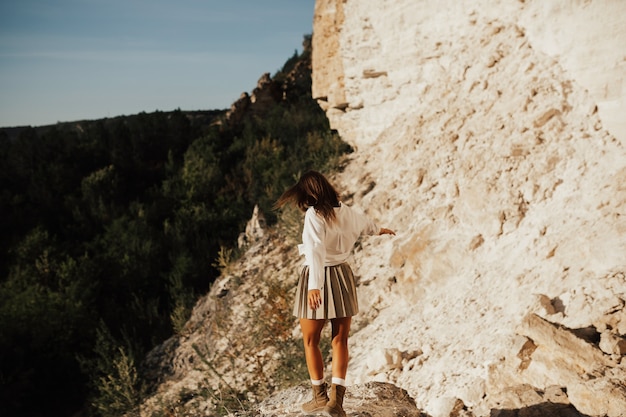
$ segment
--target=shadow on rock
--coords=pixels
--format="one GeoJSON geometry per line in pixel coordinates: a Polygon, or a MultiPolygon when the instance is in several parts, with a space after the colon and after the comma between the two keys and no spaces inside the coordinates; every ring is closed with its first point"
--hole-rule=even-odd
{"type": "Polygon", "coordinates": [[[562,404],[546,402],[544,403],[538,404],[518,409],[512,410],[505,409],[499,410],[491,410],[490,417],[569,417],[591,417],[576,410],[576,408],[570,404],[562,404]]]}

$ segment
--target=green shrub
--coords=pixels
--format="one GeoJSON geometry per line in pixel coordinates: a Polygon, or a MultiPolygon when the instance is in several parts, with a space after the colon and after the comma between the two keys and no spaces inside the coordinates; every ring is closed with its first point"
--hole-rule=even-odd
{"type": "Polygon", "coordinates": [[[89,376],[91,391],[89,404],[91,413],[103,417],[119,417],[123,415],[130,417],[138,415],[137,411],[144,391],[142,382],[139,377],[136,363],[137,349],[132,347],[132,342],[126,335],[123,342],[116,340],[107,327],[102,321],[96,332],[96,343],[94,349],[95,356],[86,357],[78,356],[83,370],[89,376]]]}
{"type": "MultiPolygon", "coordinates": [[[[238,254],[233,248],[255,205],[259,205],[271,227],[279,215],[288,220],[293,213],[272,211],[273,203],[298,174],[312,168],[330,173],[337,165],[341,154],[351,150],[334,132],[310,92],[310,38],[304,40],[309,43],[302,55],[294,54],[274,77],[273,86],[282,98],[270,106],[245,113],[235,122],[223,119],[224,112],[158,112],[25,129],[16,140],[0,140],[0,243],[0,296],[0,398],[5,412],[14,415],[40,414],[42,406],[48,414],[71,415],[90,398],[100,414],[115,414],[115,410],[132,409],[142,389],[135,367],[142,355],[174,333],[181,333],[197,296],[208,291],[212,283],[238,254]],[[287,71],[302,70],[295,76],[287,71]],[[109,329],[104,339],[102,328],[109,329]],[[34,396],[45,401],[30,401],[34,396]]],[[[299,239],[295,218],[284,222],[294,240],[299,239]]]]}

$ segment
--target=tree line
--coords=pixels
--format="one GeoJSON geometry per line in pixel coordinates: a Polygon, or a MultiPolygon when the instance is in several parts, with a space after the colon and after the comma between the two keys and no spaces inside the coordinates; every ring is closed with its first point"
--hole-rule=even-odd
{"type": "Polygon", "coordinates": [[[120,352],[139,363],[146,352],[182,328],[197,298],[207,292],[220,271],[215,261],[221,249],[232,247],[257,203],[271,224],[277,220],[271,208],[278,195],[302,172],[309,169],[329,170],[350,147],[330,130],[327,119],[310,95],[310,49],[295,53],[272,78],[288,94],[262,111],[246,114],[237,125],[225,122],[224,111],[200,112],[158,112],[22,130],[16,139],[0,131],[0,268],[0,403],[8,416],[68,416],[80,409],[90,415],[107,414],[97,407],[106,394],[105,385],[120,352]],[[297,67],[305,76],[290,76],[297,67]]]}

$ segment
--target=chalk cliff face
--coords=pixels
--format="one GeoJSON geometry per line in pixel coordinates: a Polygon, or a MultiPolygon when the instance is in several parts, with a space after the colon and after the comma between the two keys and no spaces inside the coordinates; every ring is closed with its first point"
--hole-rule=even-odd
{"type": "MultiPolygon", "coordinates": [[[[477,71],[484,67],[484,79],[499,68],[493,66],[505,53],[513,60],[530,61],[521,51],[504,51],[502,37],[483,30],[486,24],[495,28],[508,25],[517,29],[524,45],[549,65],[553,63],[561,68],[564,78],[575,83],[589,94],[593,103],[597,105],[604,128],[624,143],[626,139],[626,56],[623,45],[626,30],[623,23],[624,4],[609,0],[595,2],[578,0],[558,2],[501,0],[445,1],[345,1],[321,0],[316,3],[314,22],[313,92],[335,122],[347,123],[359,119],[369,122],[345,131],[365,142],[377,136],[383,128],[391,126],[392,118],[380,108],[397,109],[396,115],[430,104],[422,96],[425,88],[435,88],[444,82],[466,80],[467,74],[453,73],[449,70],[477,71]],[[343,109],[362,111],[344,114],[343,109]]],[[[520,85],[511,79],[511,87],[520,85]]]]}
{"type": "Polygon", "coordinates": [[[488,415],[492,409],[517,408],[529,388],[538,402],[552,401],[538,394],[553,386],[561,387],[577,410],[588,415],[626,415],[625,365],[619,365],[625,348],[626,252],[626,37],[626,3],[613,1],[587,2],[502,1],[318,0],[315,9],[313,47],[313,92],[335,129],[358,150],[336,182],[347,193],[355,193],[352,201],[385,226],[398,230],[396,239],[370,238],[355,256],[365,314],[355,320],[358,329],[351,340],[350,384],[373,380],[396,383],[416,398],[417,404],[432,416],[448,416],[458,398],[476,415],[488,415]]]}

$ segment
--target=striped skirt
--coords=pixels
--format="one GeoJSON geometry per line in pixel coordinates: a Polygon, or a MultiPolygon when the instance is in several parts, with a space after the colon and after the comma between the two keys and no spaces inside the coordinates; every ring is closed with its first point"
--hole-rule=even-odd
{"type": "Polygon", "coordinates": [[[312,310],[308,304],[308,286],[309,270],[308,266],[303,266],[300,276],[299,282],[297,288],[293,315],[299,318],[318,319],[329,319],[354,316],[358,313],[358,301],[354,276],[348,263],[343,263],[338,265],[325,267],[325,280],[324,285],[321,291],[322,305],[316,310],[312,310]]]}

